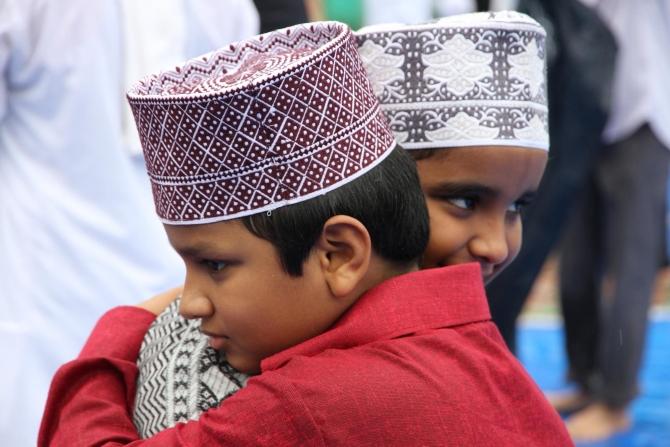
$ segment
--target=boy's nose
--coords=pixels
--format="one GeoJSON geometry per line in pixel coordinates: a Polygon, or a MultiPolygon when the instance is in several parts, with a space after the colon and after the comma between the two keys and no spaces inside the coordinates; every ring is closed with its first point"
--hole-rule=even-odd
{"type": "Polygon", "coordinates": [[[212,315],[214,310],[212,302],[209,299],[205,294],[192,287],[185,285],[182,295],[179,308],[179,312],[184,318],[188,319],[205,318],[212,315]]]}
{"type": "Polygon", "coordinates": [[[472,239],[470,245],[470,252],[478,261],[495,266],[504,262],[508,259],[510,251],[506,228],[504,222],[494,222],[482,227],[480,235],[472,239]]]}

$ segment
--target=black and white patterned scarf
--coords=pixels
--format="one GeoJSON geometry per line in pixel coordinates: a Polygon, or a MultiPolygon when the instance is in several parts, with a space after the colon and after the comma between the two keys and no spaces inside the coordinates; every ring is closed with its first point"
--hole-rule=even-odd
{"type": "Polygon", "coordinates": [[[140,436],[145,439],[180,422],[197,419],[201,413],[219,405],[222,401],[244,386],[247,376],[234,370],[217,352],[208,345],[208,339],[200,331],[200,320],[187,320],[178,313],[179,299],[176,299],[165,311],[158,316],[145,335],[137,362],[139,371],[133,420],[140,436]]]}

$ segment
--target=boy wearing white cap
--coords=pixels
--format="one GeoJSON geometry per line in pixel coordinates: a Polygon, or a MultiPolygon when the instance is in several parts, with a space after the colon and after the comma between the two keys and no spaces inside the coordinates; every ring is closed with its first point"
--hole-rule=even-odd
{"type": "Polygon", "coordinates": [[[497,13],[479,13],[454,16],[424,25],[383,25],[364,28],[357,33],[361,54],[376,93],[398,141],[417,161],[417,167],[430,215],[430,240],[421,262],[423,268],[470,262],[480,262],[484,279],[487,283],[514,259],[521,246],[521,210],[533,198],[546,164],[549,144],[545,76],[545,32],[537,22],[523,14],[506,11],[497,13]]]}
{"type": "Polygon", "coordinates": [[[406,155],[397,148],[367,79],[351,31],[339,23],[320,23],[277,31],[204,56],[175,70],[145,79],[129,95],[146,157],[157,209],[172,244],[185,261],[187,273],[179,311],[188,319],[198,318],[211,347],[223,353],[232,367],[254,377],[224,404],[201,415],[199,420],[177,425],[141,442],[128,411],[134,395],[139,345],[155,315],[135,307],[115,308],[101,319],[78,359],[62,367],[54,379],[40,433],[40,445],[432,445],[570,445],[561,421],[507,349],[490,321],[479,266],[472,264],[415,272],[428,236],[426,212],[418,180],[406,155]],[[500,419],[498,405],[507,413],[500,419]]]}

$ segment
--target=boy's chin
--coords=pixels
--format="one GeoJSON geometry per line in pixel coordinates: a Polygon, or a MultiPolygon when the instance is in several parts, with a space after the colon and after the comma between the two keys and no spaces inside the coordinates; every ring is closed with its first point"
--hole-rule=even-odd
{"type": "Polygon", "coordinates": [[[260,360],[254,359],[238,355],[225,353],[224,355],[229,365],[233,367],[237,371],[249,375],[255,375],[260,373],[260,360]]]}

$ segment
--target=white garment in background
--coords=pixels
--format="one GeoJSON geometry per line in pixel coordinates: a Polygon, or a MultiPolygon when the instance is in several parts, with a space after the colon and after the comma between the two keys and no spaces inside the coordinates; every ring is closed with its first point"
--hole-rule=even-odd
{"type": "MultiPolygon", "coordinates": [[[[0,360],[0,445],[13,447],[34,446],[48,386],[56,367],[76,355],[99,315],[116,304],[133,304],[183,281],[182,264],[170,248],[151,202],[146,180],[138,176],[123,146],[123,118],[127,105],[124,95],[126,82],[124,29],[126,22],[121,0],[92,1],[86,0],[4,0],[0,2],[0,202],[0,360]]],[[[237,29],[236,7],[242,0],[213,2],[189,0],[182,37],[187,35],[183,58],[224,45],[216,29],[237,29]],[[195,20],[203,20],[203,27],[194,26],[195,20]]],[[[254,29],[239,30],[233,41],[259,32],[257,19],[254,29]]],[[[169,28],[158,35],[145,35],[142,39],[169,39],[169,28]]]]}
{"type": "MultiPolygon", "coordinates": [[[[226,44],[256,35],[260,29],[260,18],[252,0],[120,0],[123,8],[124,54],[124,78],[126,90],[137,80],[149,74],[168,69],[186,60],[211,51],[226,44]]],[[[141,149],[130,107],[125,107],[124,124],[124,136],[128,150],[133,154],[141,154],[141,149]]]]}
{"type": "Polygon", "coordinates": [[[476,11],[476,4],[475,0],[434,0],[434,9],[436,17],[443,17],[453,15],[471,13],[476,11]]]}
{"type": "Polygon", "coordinates": [[[490,4],[489,6],[490,10],[494,11],[513,10],[517,9],[519,0],[490,0],[490,4]]]}
{"type": "Polygon", "coordinates": [[[603,136],[605,143],[619,142],[629,136],[647,121],[655,135],[666,147],[670,147],[670,0],[582,0],[583,3],[596,9],[603,20],[610,28],[616,38],[618,50],[613,86],[611,111],[603,136]]]}
{"type": "MultiPolygon", "coordinates": [[[[364,26],[388,23],[395,23],[414,24],[429,21],[436,18],[458,14],[470,13],[476,11],[476,0],[363,0],[364,12],[364,26]]],[[[491,0],[489,9],[495,11],[516,9],[519,0],[491,0]]]]}
{"type": "Polygon", "coordinates": [[[433,0],[363,0],[363,17],[365,26],[387,23],[399,23],[412,24],[419,23],[431,20],[433,16],[433,0]]]}

